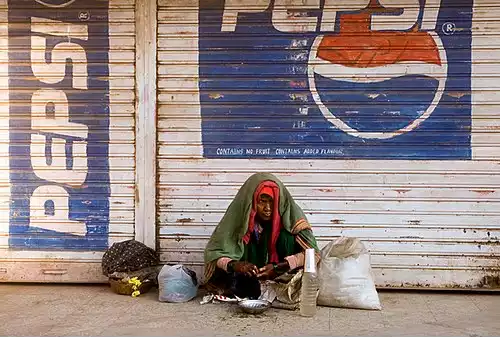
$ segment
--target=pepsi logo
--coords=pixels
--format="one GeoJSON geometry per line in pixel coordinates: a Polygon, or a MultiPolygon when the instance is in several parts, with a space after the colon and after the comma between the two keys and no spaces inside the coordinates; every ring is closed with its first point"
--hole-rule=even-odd
{"type": "Polygon", "coordinates": [[[309,87],[314,101],[323,115],[335,128],[355,137],[367,139],[390,139],[407,133],[416,129],[432,115],[442,98],[448,75],[447,55],[441,39],[434,31],[419,31],[416,26],[408,31],[375,31],[370,28],[370,17],[365,14],[347,15],[340,21],[340,32],[319,35],[313,40],[308,59],[308,77],[309,87]]]}
{"type": "Polygon", "coordinates": [[[48,7],[55,8],[61,8],[66,7],[70,5],[76,1],[77,0],[34,0],[38,3],[48,7]]]}

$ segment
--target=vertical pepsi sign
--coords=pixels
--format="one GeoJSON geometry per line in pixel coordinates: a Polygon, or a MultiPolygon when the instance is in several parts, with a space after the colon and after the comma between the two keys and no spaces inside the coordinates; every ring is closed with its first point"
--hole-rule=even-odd
{"type": "Polygon", "coordinates": [[[357,0],[353,1],[323,0],[294,1],[276,0],[240,1],[238,0],[201,2],[199,35],[200,93],[204,156],[210,158],[285,158],[471,160],[471,44],[472,0],[357,0]]]}
{"type": "Polygon", "coordinates": [[[109,199],[110,190],[108,157],[109,139],[109,49],[108,2],[100,0],[8,0],[9,37],[10,144],[10,159],[11,201],[9,246],[18,249],[98,250],[108,247],[109,199]]]}

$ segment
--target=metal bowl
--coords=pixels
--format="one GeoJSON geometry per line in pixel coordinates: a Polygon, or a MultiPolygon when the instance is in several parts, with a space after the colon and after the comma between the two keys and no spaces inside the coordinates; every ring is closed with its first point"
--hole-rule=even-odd
{"type": "Polygon", "coordinates": [[[266,311],[267,310],[271,307],[271,303],[265,300],[243,300],[238,303],[239,306],[244,312],[252,314],[260,314],[266,311]]]}

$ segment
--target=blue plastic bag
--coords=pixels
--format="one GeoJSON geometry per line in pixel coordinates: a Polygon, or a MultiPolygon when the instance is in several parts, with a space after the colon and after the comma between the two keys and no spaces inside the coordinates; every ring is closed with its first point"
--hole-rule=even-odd
{"type": "Polygon", "coordinates": [[[198,284],[195,272],[181,265],[168,266],[164,265],[158,276],[159,296],[159,301],[164,302],[180,303],[187,302],[196,297],[198,288],[198,284]]]}

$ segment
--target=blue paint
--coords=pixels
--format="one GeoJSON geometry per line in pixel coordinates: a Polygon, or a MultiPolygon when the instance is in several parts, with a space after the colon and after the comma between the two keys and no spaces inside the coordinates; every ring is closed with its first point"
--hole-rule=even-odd
{"type": "MultiPolygon", "coordinates": [[[[82,21],[78,18],[82,10],[81,4],[60,0],[41,1],[25,0],[9,0],[9,80],[11,104],[10,113],[10,177],[12,185],[11,196],[9,245],[13,249],[102,250],[108,248],[110,183],[109,172],[109,82],[105,79],[109,78],[109,52],[108,1],[96,0],[85,1],[85,10],[91,17],[82,21]],[[31,129],[29,117],[32,93],[42,88],[62,89],[68,96],[70,121],[86,125],[88,129],[87,149],[88,173],[85,181],[81,187],[75,188],[40,179],[32,170],[30,152],[30,142],[31,134],[38,133],[48,137],[47,146],[53,137],[66,139],[66,168],[71,169],[74,161],[72,143],[79,138],[43,133],[31,129]],[[35,77],[31,69],[30,57],[31,35],[30,21],[32,17],[38,17],[72,23],[88,24],[88,40],[71,39],[81,45],[86,52],[88,64],[88,90],[72,88],[72,66],[68,62],[64,79],[58,84],[45,84],[35,77]],[[87,234],[83,237],[37,228],[30,226],[30,198],[36,188],[45,185],[54,185],[63,186],[69,194],[69,219],[84,222],[87,228],[87,234]],[[47,7],[41,3],[46,3],[57,7],[47,7]]],[[[57,43],[68,41],[64,37],[48,36],[47,58],[50,63],[50,52],[57,43]]],[[[45,212],[49,214],[54,211],[54,202],[48,197],[45,203],[45,212]]],[[[52,161],[50,149],[46,149],[46,161],[49,165],[52,161]]]]}
{"type": "Polygon", "coordinates": [[[316,84],[322,100],[326,106],[351,127],[361,131],[368,132],[372,131],[385,132],[403,128],[414,120],[420,117],[433,100],[434,93],[438,86],[438,81],[425,77],[407,76],[377,83],[365,84],[335,81],[316,75],[316,84]],[[415,88],[412,90],[399,90],[387,91],[386,87],[395,88],[415,88]],[[375,98],[370,98],[365,94],[368,93],[385,93],[375,98]],[[387,107],[381,110],[381,105],[387,107]],[[331,90],[332,84],[336,89],[331,90]]]}
{"type": "MultiPolygon", "coordinates": [[[[339,130],[327,120],[316,104],[311,93],[307,76],[309,51],[316,37],[324,34],[335,35],[339,32],[284,33],[277,30],[272,25],[272,6],[263,13],[239,13],[235,32],[221,32],[224,1],[201,4],[199,33],[200,93],[204,156],[208,158],[302,158],[452,160],[471,160],[471,44],[472,0],[443,0],[435,32],[439,36],[446,51],[448,68],[445,91],[437,107],[428,119],[411,132],[389,139],[363,139],[339,130]],[[453,35],[445,35],[441,28],[445,22],[454,22],[458,29],[453,35]],[[459,91],[462,95],[447,95],[459,91]]],[[[337,81],[316,74],[316,85],[322,101],[344,123],[362,132],[393,132],[411,123],[429,107],[437,91],[438,80],[425,76],[408,75],[378,83],[367,84],[337,81]]]]}

